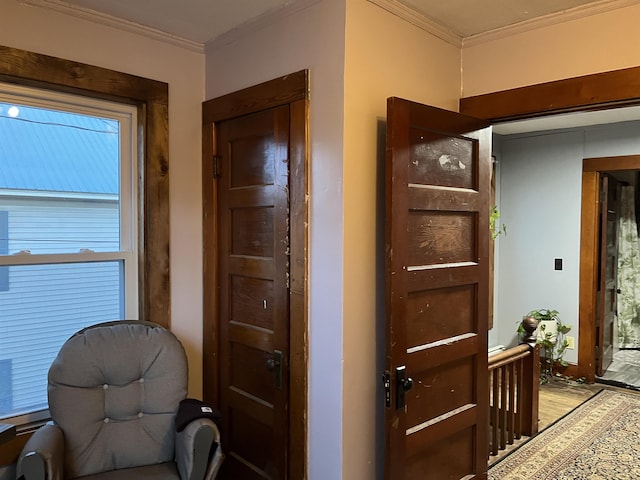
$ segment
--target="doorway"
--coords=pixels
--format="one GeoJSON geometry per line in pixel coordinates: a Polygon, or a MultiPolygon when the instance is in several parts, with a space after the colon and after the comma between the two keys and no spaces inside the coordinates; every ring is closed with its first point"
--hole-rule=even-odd
{"type": "MultiPolygon", "coordinates": [[[[460,112],[487,119],[495,123],[521,119],[533,120],[559,114],[563,112],[574,112],[600,114],[610,112],[615,113],[619,107],[637,107],[640,103],[640,85],[637,80],[640,76],[640,67],[633,67],[624,69],[582,76],[475,96],[462,98],[460,102],[460,112]]],[[[580,335],[578,339],[578,362],[567,373],[576,377],[584,377],[589,383],[595,380],[594,356],[593,345],[594,345],[592,319],[588,311],[583,312],[581,303],[581,309],[578,321],[580,335]]]]}
{"type": "Polygon", "coordinates": [[[632,155],[617,157],[591,158],[583,160],[583,192],[582,203],[583,221],[581,251],[581,286],[580,295],[581,315],[591,315],[593,329],[579,332],[593,338],[592,356],[595,366],[595,381],[633,388],[640,388],[640,341],[634,341],[637,320],[632,313],[636,306],[629,305],[639,273],[631,256],[638,248],[637,222],[635,216],[640,156],[632,155]],[[604,246],[606,234],[608,228],[604,222],[605,211],[610,216],[615,211],[615,225],[623,231],[616,232],[614,252],[604,246]],[[605,193],[608,188],[611,199],[611,185],[616,185],[617,207],[608,207],[605,193]],[[612,306],[616,318],[611,329],[601,322],[607,315],[606,310],[612,306]],[[608,286],[605,278],[611,276],[611,268],[615,268],[615,282],[608,286]],[[606,355],[609,331],[611,330],[611,356],[606,355]],[[616,258],[615,265],[609,267],[607,258],[616,258]],[[632,233],[634,238],[629,238],[632,233]]]}
{"type": "Polygon", "coordinates": [[[306,477],[307,359],[307,300],[306,289],[307,267],[307,141],[308,71],[302,71],[204,102],[203,107],[203,251],[204,257],[203,384],[205,401],[219,407],[222,413],[221,431],[223,448],[227,456],[220,474],[221,479],[231,478],[285,480],[306,477]]]}
{"type": "MultiPolygon", "coordinates": [[[[638,168],[629,162],[633,156],[610,159],[602,166],[594,165],[594,159],[585,160],[587,172],[582,173],[584,152],[602,152],[639,151],[640,143],[637,134],[638,122],[625,122],[614,124],[519,134],[502,138],[499,159],[501,170],[500,208],[509,233],[499,240],[499,334],[506,332],[497,344],[509,344],[515,334],[515,322],[530,310],[536,308],[548,308],[558,310],[563,323],[571,325],[570,340],[574,340],[563,359],[570,363],[565,374],[576,378],[577,362],[591,361],[591,383],[596,379],[596,344],[612,346],[613,315],[615,311],[615,284],[600,288],[599,276],[600,254],[600,225],[598,202],[602,189],[598,183],[605,173],[620,175],[623,169],[638,168]],[[596,315],[601,305],[609,305],[608,327],[596,329],[596,315]],[[590,339],[590,351],[585,353],[570,348],[586,339],[590,339]],[[592,206],[591,212],[581,214],[581,204],[592,206]],[[597,290],[602,291],[606,301],[598,301],[597,290]],[[580,244],[584,253],[580,258],[580,244]]],[[[610,222],[615,229],[615,215],[610,222]]],[[[610,355],[613,349],[602,349],[610,355]]],[[[618,238],[614,235],[605,238],[618,238]]]]}

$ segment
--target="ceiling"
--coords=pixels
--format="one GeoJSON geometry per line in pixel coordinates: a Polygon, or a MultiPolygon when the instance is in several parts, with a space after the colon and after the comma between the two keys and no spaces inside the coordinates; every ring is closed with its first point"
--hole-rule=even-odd
{"type": "MultiPolygon", "coordinates": [[[[100,14],[120,19],[197,43],[205,44],[243,24],[293,4],[297,0],[64,0],[17,0],[27,4],[34,4],[59,9],[67,7],[71,10],[100,14]]],[[[375,3],[407,8],[422,16],[458,37],[465,38],[542,17],[582,8],[588,5],[615,4],[621,0],[407,0],[369,0],[375,3]]]]}

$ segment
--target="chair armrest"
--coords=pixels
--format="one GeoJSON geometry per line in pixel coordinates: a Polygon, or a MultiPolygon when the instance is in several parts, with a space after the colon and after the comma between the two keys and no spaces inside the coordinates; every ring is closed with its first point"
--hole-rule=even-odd
{"type": "Polygon", "coordinates": [[[212,420],[204,418],[199,418],[192,421],[180,432],[176,432],[176,460],[181,480],[209,480],[214,478],[222,461],[219,430],[212,420]]]}
{"type": "Polygon", "coordinates": [[[48,423],[37,430],[27,442],[22,451],[19,457],[17,465],[17,479],[24,475],[24,480],[63,480],[64,440],[64,436],[62,430],[52,423],[48,423]]]}

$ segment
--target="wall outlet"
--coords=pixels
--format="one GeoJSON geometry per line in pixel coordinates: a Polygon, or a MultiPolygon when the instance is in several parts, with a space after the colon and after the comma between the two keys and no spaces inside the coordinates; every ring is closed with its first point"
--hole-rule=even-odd
{"type": "Polygon", "coordinates": [[[567,349],[573,350],[574,348],[575,350],[575,338],[571,336],[566,336],[565,338],[567,342],[567,349]]]}

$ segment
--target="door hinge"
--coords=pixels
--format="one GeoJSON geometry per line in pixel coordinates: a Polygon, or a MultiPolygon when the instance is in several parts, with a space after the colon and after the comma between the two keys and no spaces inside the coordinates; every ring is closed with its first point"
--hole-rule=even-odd
{"type": "Polygon", "coordinates": [[[219,178],[221,174],[221,156],[217,155],[213,155],[212,159],[213,165],[213,177],[215,178],[219,178]]]}

